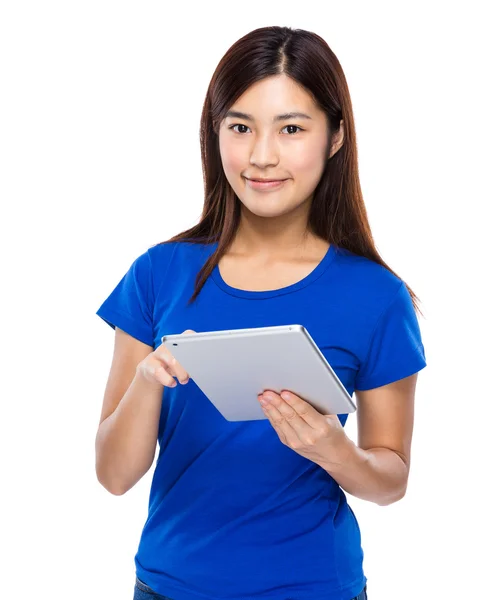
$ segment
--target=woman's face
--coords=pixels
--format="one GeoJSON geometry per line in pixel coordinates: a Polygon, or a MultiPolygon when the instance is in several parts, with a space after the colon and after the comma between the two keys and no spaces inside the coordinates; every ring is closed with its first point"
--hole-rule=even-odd
{"type": "Polygon", "coordinates": [[[314,190],[319,182],[329,157],[338,150],[339,144],[328,154],[326,115],[315,106],[311,96],[286,75],[270,76],[254,84],[237,100],[221,123],[219,133],[220,154],[226,177],[243,206],[255,215],[263,217],[274,217],[289,213],[306,203],[310,206],[314,190]],[[246,180],[251,179],[287,179],[276,189],[254,189],[246,180]],[[276,120],[277,116],[294,112],[302,113],[307,116],[293,116],[276,120]],[[246,117],[229,115],[233,111],[245,113],[246,117]]]}

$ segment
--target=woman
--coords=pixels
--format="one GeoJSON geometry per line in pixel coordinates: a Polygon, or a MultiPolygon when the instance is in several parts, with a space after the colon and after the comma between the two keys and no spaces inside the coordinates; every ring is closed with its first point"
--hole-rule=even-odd
{"type": "MultiPolygon", "coordinates": [[[[201,145],[205,184],[204,210],[199,225],[153,247],[138,257],[96,313],[115,329],[115,348],[96,441],[96,468],[99,481],[113,494],[125,494],[153,464],[157,440],[160,446],[151,489],[148,515],[135,559],[136,569],[135,599],[168,598],[175,600],[265,598],[273,600],[346,600],[367,598],[360,529],[344,492],[383,506],[402,499],[407,488],[417,372],[426,366],[413,292],[380,258],[373,241],[360,189],[354,124],[350,96],[340,63],[325,42],[314,33],[283,27],[265,27],[249,33],[232,46],[216,68],[207,93],[201,120],[201,145]],[[357,404],[358,445],[344,433],[347,415],[320,415],[302,398],[268,392],[259,398],[268,420],[227,422],[159,341],[164,334],[294,324],[304,324],[351,395],[355,392],[357,404]]],[[[219,364],[219,377],[230,366],[219,364]]]]}

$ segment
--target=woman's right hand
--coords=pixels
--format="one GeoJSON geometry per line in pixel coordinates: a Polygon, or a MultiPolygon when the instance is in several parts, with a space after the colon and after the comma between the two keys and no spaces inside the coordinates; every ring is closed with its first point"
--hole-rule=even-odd
{"type": "MultiPolygon", "coordinates": [[[[176,387],[177,383],[174,377],[176,377],[181,384],[186,384],[189,380],[189,375],[163,343],[154,351],[138,364],[137,371],[148,381],[155,383],[159,383],[167,387],[176,387]]],[[[186,330],[180,335],[196,332],[192,330],[186,330]]]]}

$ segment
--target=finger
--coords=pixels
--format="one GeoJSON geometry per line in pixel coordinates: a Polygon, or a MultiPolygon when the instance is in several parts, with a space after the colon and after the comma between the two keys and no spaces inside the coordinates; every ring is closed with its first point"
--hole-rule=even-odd
{"type": "Polygon", "coordinates": [[[277,409],[271,408],[263,407],[263,411],[279,438],[282,443],[288,446],[290,446],[292,438],[292,435],[290,431],[287,431],[285,435],[282,425],[279,422],[277,415],[277,409]]]}
{"type": "Polygon", "coordinates": [[[178,381],[183,384],[187,383],[189,379],[189,375],[186,371],[169,350],[164,342],[154,352],[155,356],[163,363],[163,367],[167,373],[178,378],[178,381]]]}
{"type": "Polygon", "coordinates": [[[280,395],[270,391],[267,391],[262,395],[269,400],[269,405],[277,409],[284,419],[285,418],[289,426],[296,431],[300,439],[308,438],[312,429],[306,421],[295,411],[293,407],[283,400],[280,395]]]}
{"type": "Polygon", "coordinates": [[[189,381],[189,375],[187,372],[177,360],[170,352],[166,350],[163,354],[160,355],[166,366],[167,371],[172,375],[178,378],[178,381],[183,384],[189,381]]]}
{"type": "Polygon", "coordinates": [[[323,415],[316,410],[313,406],[297,395],[285,389],[281,394],[282,402],[285,403],[295,411],[305,423],[307,423],[311,428],[316,429],[322,428],[323,424],[323,415]]]}
{"type": "Polygon", "coordinates": [[[163,362],[157,359],[155,359],[147,365],[147,371],[149,371],[154,379],[158,381],[163,385],[167,387],[176,387],[177,383],[173,376],[165,369],[163,362]]]}
{"type": "Polygon", "coordinates": [[[291,426],[287,419],[278,409],[274,404],[270,403],[265,406],[262,406],[264,413],[268,418],[271,424],[277,433],[282,443],[291,447],[297,447],[300,443],[300,439],[298,433],[295,428],[291,426]]]}
{"type": "MultiPolygon", "coordinates": [[[[174,373],[178,379],[181,384],[186,384],[189,380],[189,375],[186,370],[182,367],[180,363],[178,363],[174,356],[171,353],[171,367],[174,367],[174,373]]],[[[181,335],[188,334],[196,333],[196,331],[190,329],[186,329],[188,330],[183,331],[181,335]]]]}

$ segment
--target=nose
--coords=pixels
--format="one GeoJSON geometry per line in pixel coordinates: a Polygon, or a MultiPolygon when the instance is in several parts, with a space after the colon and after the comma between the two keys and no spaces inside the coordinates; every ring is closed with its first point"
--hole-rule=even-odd
{"type": "Polygon", "coordinates": [[[263,170],[268,167],[275,166],[279,163],[279,159],[277,149],[277,145],[269,135],[267,136],[262,136],[254,142],[250,155],[250,164],[258,169],[263,170]]]}

